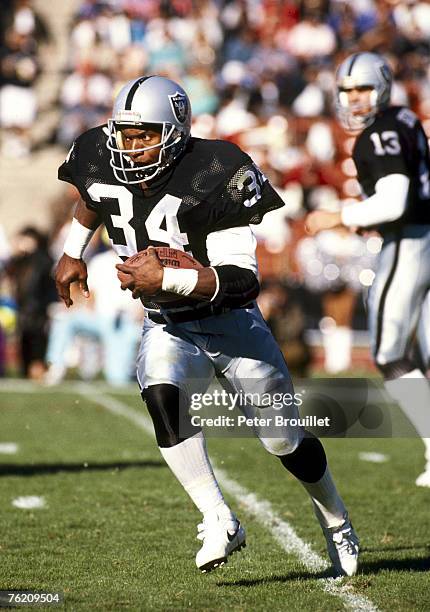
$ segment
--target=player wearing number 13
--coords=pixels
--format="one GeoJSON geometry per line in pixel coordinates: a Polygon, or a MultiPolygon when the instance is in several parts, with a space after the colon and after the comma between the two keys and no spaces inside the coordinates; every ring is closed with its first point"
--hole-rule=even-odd
{"type": "MultiPolygon", "coordinates": [[[[197,567],[205,572],[223,564],[231,553],[245,546],[245,531],[224,500],[209,461],[202,431],[189,427],[191,420],[188,410],[193,393],[204,393],[215,376],[235,394],[248,394],[258,398],[277,393],[287,398],[294,391],[285,361],[254,301],[259,291],[254,238],[249,224],[259,222],[267,212],[283,206],[283,202],[250,157],[234,145],[223,141],[197,139],[190,136],[191,111],[187,95],[178,84],[158,76],[146,76],[126,84],[117,97],[109,125],[95,128],[79,136],[59,173],[60,178],[75,184],[82,197],[55,276],[60,297],[70,306],[70,283],[78,281],[84,294],[88,294],[86,268],[81,256],[93,229],[103,221],[117,253],[124,259],[147,247],[165,246],[188,252],[203,265],[197,269],[163,268],[154,248],[134,266],[119,264],[123,288],[144,299],[146,315],[137,364],[137,376],[141,392],[152,418],[158,445],[167,464],[203,515],[198,537],[203,544],[196,557],[197,567]],[[174,294],[172,301],[165,300],[167,294],[174,294]]],[[[319,440],[297,427],[285,425],[270,433],[256,425],[255,430],[266,451],[280,458],[280,463],[299,479],[309,494],[328,543],[328,550],[337,573],[355,574],[357,567],[358,541],[330,475],[324,450],[319,440]]],[[[252,404],[240,407],[248,417],[274,416],[274,407],[260,405],[256,398],[252,404]]],[[[288,403],[275,413],[286,418],[298,416],[297,406],[288,403]]]]}
{"type": "MultiPolygon", "coordinates": [[[[427,137],[417,116],[409,108],[389,105],[393,75],[387,63],[381,55],[361,51],[348,57],[339,66],[336,76],[336,107],[338,118],[346,130],[357,133],[353,156],[364,197],[363,202],[344,206],[341,213],[316,211],[307,216],[306,225],[311,234],[340,225],[379,231],[384,240],[368,302],[368,314],[373,356],[386,381],[386,388],[399,403],[423,440],[426,450],[426,469],[415,481],[418,486],[430,486],[430,389],[422,371],[411,356],[411,345],[419,320],[423,315],[423,304],[430,299],[430,164],[427,137]]],[[[421,321],[421,327],[429,337],[430,321],[421,321]]]]}

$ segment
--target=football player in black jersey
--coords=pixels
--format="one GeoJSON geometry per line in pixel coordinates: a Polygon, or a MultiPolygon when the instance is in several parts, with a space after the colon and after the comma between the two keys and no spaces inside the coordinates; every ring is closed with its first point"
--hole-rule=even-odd
{"type": "Polygon", "coordinates": [[[312,234],[341,225],[353,228],[377,229],[383,238],[383,245],[379,258],[375,278],[369,296],[368,311],[373,357],[384,377],[388,391],[399,403],[415,427],[425,445],[426,468],[416,481],[417,485],[430,487],[430,388],[424,374],[411,356],[411,346],[425,300],[430,298],[430,167],[428,141],[422,126],[415,114],[407,108],[389,105],[393,75],[384,58],[377,54],[362,52],[348,56],[339,67],[336,76],[336,107],[338,116],[345,129],[358,134],[353,153],[353,158],[365,199],[359,203],[344,206],[340,213],[316,211],[309,214],[306,221],[308,231],[312,234]]]}
{"type": "MultiPolygon", "coordinates": [[[[253,403],[240,408],[248,417],[298,417],[297,406],[286,399],[276,412],[274,403],[266,407],[257,399],[295,393],[285,362],[254,301],[259,291],[254,237],[248,224],[260,222],[267,212],[283,206],[282,200],[250,158],[232,143],[190,137],[191,112],[188,97],[179,85],[161,76],[148,76],[127,83],[118,94],[109,124],[89,130],[77,139],[59,171],[59,178],[77,186],[81,196],[56,274],[58,292],[67,306],[71,306],[70,284],[77,281],[83,294],[88,296],[87,271],[82,255],[95,227],[104,222],[116,253],[124,259],[147,247],[150,253],[137,268],[121,263],[117,267],[126,278],[121,286],[132,291],[134,297],[143,297],[146,315],[137,364],[137,376],[140,389],[154,424],[155,434],[162,456],[204,517],[197,536],[203,543],[195,558],[198,569],[208,571],[225,562],[229,554],[245,545],[245,531],[225,501],[212,470],[201,429],[190,427],[189,407],[192,397],[205,392],[215,376],[236,394],[252,393],[253,403]],[[198,270],[163,268],[153,247],[165,246],[189,252],[204,266],[198,270]],[[171,302],[156,303],[161,290],[178,295],[171,302]]],[[[283,466],[298,478],[310,496],[327,540],[329,554],[337,574],[354,574],[357,568],[358,540],[330,474],[321,441],[287,421],[275,430],[255,424],[256,433],[268,452],[279,457],[283,466]]]]}

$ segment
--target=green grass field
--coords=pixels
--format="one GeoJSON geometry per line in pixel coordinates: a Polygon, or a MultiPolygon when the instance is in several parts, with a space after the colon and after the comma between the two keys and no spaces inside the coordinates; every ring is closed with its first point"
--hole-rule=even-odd
{"type": "Polygon", "coordinates": [[[197,511],[163,463],[153,438],[146,429],[145,409],[135,388],[114,393],[101,386],[66,385],[52,391],[17,382],[0,384],[0,485],[0,589],[20,589],[65,592],[64,608],[71,610],[291,610],[296,611],[377,610],[430,610],[430,490],[417,488],[413,482],[424,466],[422,443],[417,439],[329,439],[324,442],[334,475],[348,507],[362,544],[361,567],[358,576],[331,581],[321,559],[326,559],[325,543],[304,490],[254,439],[209,439],[209,450],[220,473],[226,495],[247,529],[248,547],[217,571],[204,576],[195,569],[197,511]],[[25,509],[14,506],[18,498],[30,496],[43,497],[44,507],[25,509]],[[376,452],[388,456],[384,463],[362,462],[359,453],[376,452]],[[302,553],[307,542],[322,567],[313,569],[302,553]],[[299,550],[293,548],[286,526],[293,529],[299,540],[299,550]],[[1,443],[16,443],[16,453],[7,453],[1,443]]]}

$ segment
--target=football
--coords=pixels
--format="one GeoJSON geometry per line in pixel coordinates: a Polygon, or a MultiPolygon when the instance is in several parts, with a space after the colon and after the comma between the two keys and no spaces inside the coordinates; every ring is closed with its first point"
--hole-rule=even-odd
{"type": "MultiPolygon", "coordinates": [[[[203,267],[199,262],[186,252],[177,249],[166,247],[154,247],[164,267],[188,269],[199,269],[203,267]]],[[[125,262],[128,265],[138,266],[148,254],[148,250],[145,249],[128,258],[125,262]]]]}
{"type": "MultiPolygon", "coordinates": [[[[162,247],[154,247],[164,267],[188,269],[199,269],[204,268],[202,264],[189,254],[181,250],[168,247],[162,247]]],[[[174,293],[168,292],[161,292],[154,297],[155,302],[162,303],[188,299],[190,298],[184,298],[174,293]]],[[[144,258],[148,255],[148,250],[142,250],[127,259],[124,263],[133,266],[139,266],[144,258]]],[[[121,281],[121,275],[124,274],[120,272],[118,275],[121,281]]]]}

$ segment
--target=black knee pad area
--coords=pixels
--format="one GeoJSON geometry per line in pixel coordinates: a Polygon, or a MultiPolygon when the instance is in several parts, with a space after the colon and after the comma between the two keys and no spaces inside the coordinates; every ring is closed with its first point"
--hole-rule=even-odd
{"type": "Polygon", "coordinates": [[[327,461],[325,451],[319,439],[307,431],[305,436],[296,450],[292,453],[279,457],[284,467],[297,478],[302,481],[310,483],[314,483],[321,479],[325,472],[327,465],[327,461]]]}
{"type": "Polygon", "coordinates": [[[141,394],[143,399],[146,403],[148,410],[153,422],[157,442],[159,447],[173,447],[189,437],[189,432],[192,431],[192,436],[200,430],[191,425],[191,418],[188,413],[187,399],[185,395],[179,388],[174,385],[168,384],[160,384],[148,387],[143,390],[141,394]],[[181,432],[188,432],[187,436],[182,433],[181,432]]]}

